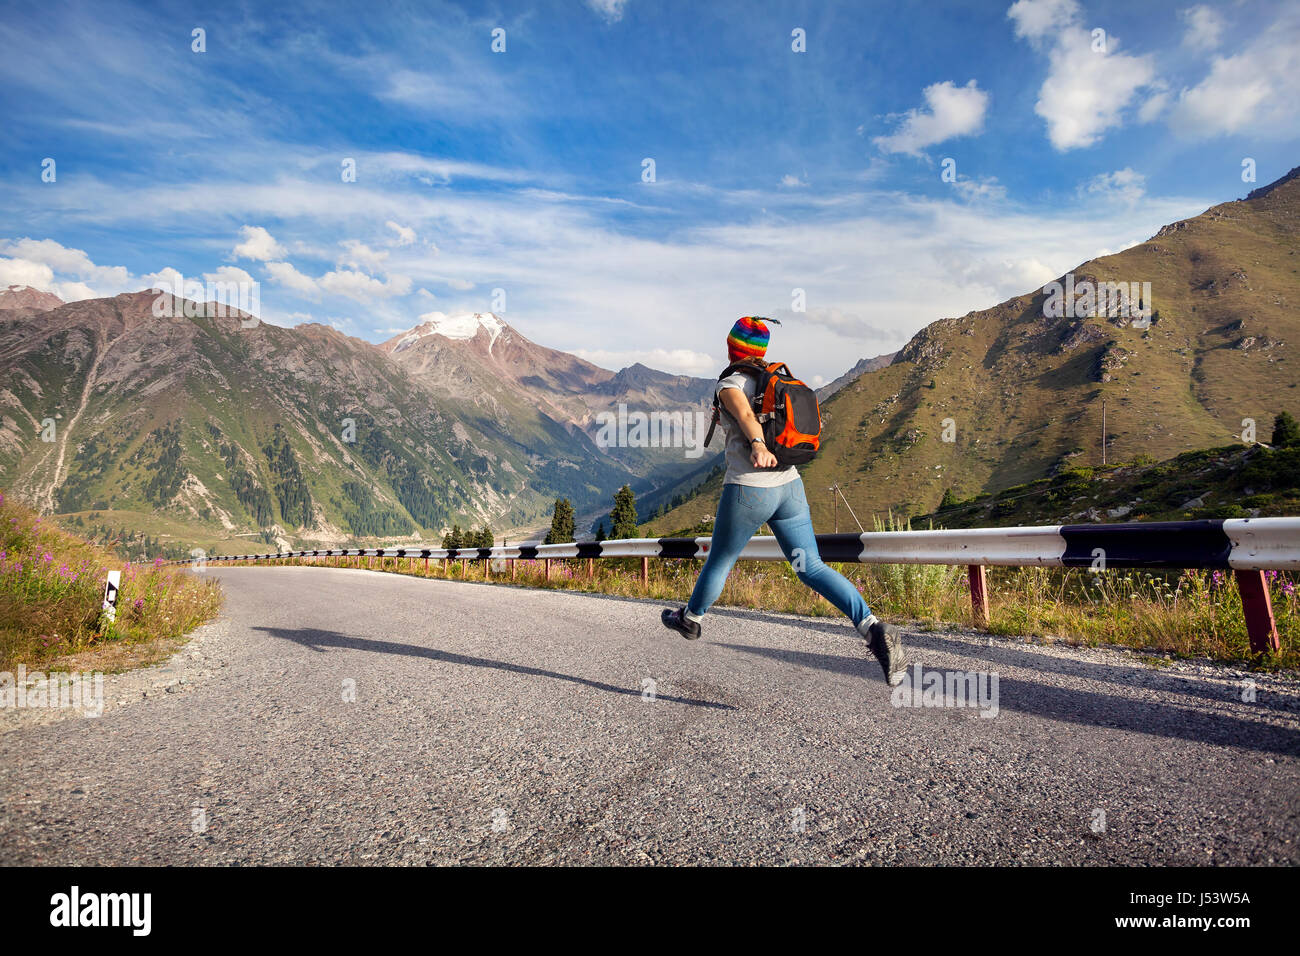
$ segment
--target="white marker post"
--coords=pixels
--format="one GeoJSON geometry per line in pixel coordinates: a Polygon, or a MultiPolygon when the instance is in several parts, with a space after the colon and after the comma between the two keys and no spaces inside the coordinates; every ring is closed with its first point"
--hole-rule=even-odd
{"type": "Polygon", "coordinates": [[[116,611],[116,603],[119,593],[121,572],[117,570],[108,570],[102,609],[105,623],[115,623],[116,611]]]}

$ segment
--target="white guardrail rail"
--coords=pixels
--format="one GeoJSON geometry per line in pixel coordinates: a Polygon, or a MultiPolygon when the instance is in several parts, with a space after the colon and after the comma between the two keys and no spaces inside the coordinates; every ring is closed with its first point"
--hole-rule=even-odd
{"type": "MultiPolygon", "coordinates": [[[[825,561],[879,564],[940,564],[968,566],[972,599],[977,617],[987,621],[988,607],[984,569],[989,566],[1024,566],[1173,569],[1188,568],[1233,570],[1240,588],[1253,650],[1278,649],[1278,638],[1264,571],[1300,570],[1300,518],[1280,517],[939,530],[898,531],[816,535],[821,556],[825,561]]],[[[707,558],[710,538],[645,538],[552,544],[524,543],[482,548],[451,549],[416,547],[364,549],[320,549],[257,554],[204,556],[206,563],[256,562],[350,557],[484,561],[546,560],[549,577],[550,561],[558,559],[641,558],[644,582],[649,558],[682,559],[707,558]]],[[[754,537],[741,553],[740,560],[785,561],[775,537],[754,537]]]]}

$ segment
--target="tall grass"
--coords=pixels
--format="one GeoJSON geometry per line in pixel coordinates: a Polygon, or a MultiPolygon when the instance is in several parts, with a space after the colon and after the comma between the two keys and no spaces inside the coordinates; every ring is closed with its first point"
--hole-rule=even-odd
{"type": "Polygon", "coordinates": [[[0,493],[0,670],[12,671],[20,664],[45,666],[69,655],[106,647],[177,638],[215,614],[221,601],[217,583],[199,579],[182,570],[155,565],[133,565],[62,530],[0,493]],[[106,623],[100,615],[107,570],[122,570],[115,623],[106,623]]]}

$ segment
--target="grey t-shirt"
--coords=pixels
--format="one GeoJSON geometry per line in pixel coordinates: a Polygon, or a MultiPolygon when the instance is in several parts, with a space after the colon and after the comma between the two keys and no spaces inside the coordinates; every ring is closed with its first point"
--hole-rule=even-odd
{"type": "MultiPolygon", "coordinates": [[[[719,398],[720,422],[726,433],[725,457],[726,467],[724,482],[759,487],[773,487],[782,485],[798,478],[798,472],[795,466],[760,469],[754,467],[751,461],[751,444],[735,419],[728,411],[719,398]]],[[[751,403],[756,393],[756,382],[754,377],[741,372],[735,373],[719,381],[714,393],[720,396],[723,389],[734,388],[741,389],[751,403]]]]}

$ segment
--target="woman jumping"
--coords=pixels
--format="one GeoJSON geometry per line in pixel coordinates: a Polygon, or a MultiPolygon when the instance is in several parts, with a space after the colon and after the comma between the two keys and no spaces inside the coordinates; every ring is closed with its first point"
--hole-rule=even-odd
{"type": "MultiPolygon", "coordinates": [[[[877,658],[891,687],[900,683],[905,675],[905,654],[898,629],[877,619],[853,583],[821,561],[801,478],[795,466],[781,468],[764,440],[763,429],[752,410],[758,384],[754,375],[738,371],[719,380],[715,392],[726,437],[725,453],[726,471],[709,552],[686,607],[661,612],[664,625],[693,640],[702,635],[701,620],[720,594],[728,576],[745,545],[766,522],[800,579],[850,618],[877,658]]],[[[771,334],[761,318],[745,316],[735,323],[726,341],[731,364],[748,363],[761,370],[768,367],[763,360],[771,334]]]]}

